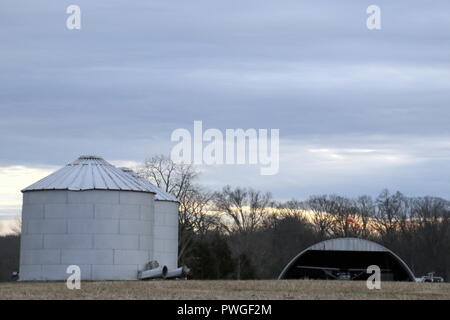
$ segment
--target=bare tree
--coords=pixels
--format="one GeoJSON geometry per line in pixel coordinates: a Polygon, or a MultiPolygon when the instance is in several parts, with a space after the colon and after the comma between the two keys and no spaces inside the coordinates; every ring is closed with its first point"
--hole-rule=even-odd
{"type": "Polygon", "coordinates": [[[17,216],[10,228],[11,232],[15,235],[20,235],[22,231],[22,221],[21,216],[17,216]]]}
{"type": "Polygon", "coordinates": [[[357,200],[355,200],[335,195],[325,196],[316,196],[309,199],[308,204],[313,214],[311,220],[316,229],[321,237],[322,238],[330,236],[346,237],[353,236],[359,236],[361,232],[359,207],[358,209],[357,200]]]}
{"type": "Polygon", "coordinates": [[[266,215],[272,204],[272,198],[270,193],[264,193],[252,189],[240,188],[231,189],[231,186],[225,186],[221,192],[216,192],[214,200],[215,208],[223,218],[222,224],[223,228],[231,236],[230,247],[237,262],[236,279],[241,279],[242,266],[247,258],[251,253],[249,249],[249,237],[258,230],[264,220],[266,215]]]}
{"type": "Polygon", "coordinates": [[[233,191],[230,186],[225,186],[222,191],[215,194],[215,209],[225,217],[224,225],[226,230],[233,232],[245,233],[254,232],[262,222],[267,211],[271,203],[271,194],[244,188],[235,188],[233,191]],[[231,223],[227,221],[231,218],[231,223]]]}
{"type": "Polygon", "coordinates": [[[412,202],[412,218],[410,223],[412,234],[414,234],[414,241],[423,244],[427,249],[425,253],[423,249],[421,254],[426,254],[433,260],[440,259],[442,255],[442,252],[448,252],[450,245],[449,241],[450,235],[450,202],[440,198],[432,197],[425,197],[421,198],[415,198],[412,202]]]}
{"type": "Polygon", "coordinates": [[[312,196],[307,202],[308,208],[312,211],[311,221],[317,232],[320,238],[324,239],[332,234],[333,218],[330,213],[334,209],[330,206],[335,205],[329,201],[327,195],[322,195],[320,196],[312,196]]]}
{"type": "Polygon", "coordinates": [[[179,214],[179,260],[182,261],[185,254],[192,242],[193,236],[198,232],[203,232],[217,222],[217,218],[209,216],[208,206],[212,198],[213,194],[202,189],[199,185],[195,183],[199,174],[192,165],[179,164],[172,161],[169,157],[162,155],[158,155],[146,160],[141,168],[138,169],[138,174],[165,191],[177,197],[180,201],[179,214]]]}
{"type": "Polygon", "coordinates": [[[138,169],[138,174],[165,191],[172,194],[181,200],[189,194],[189,192],[195,189],[194,180],[198,177],[198,173],[192,165],[180,164],[174,162],[168,157],[164,155],[159,155],[145,160],[144,165],[138,169]]]}
{"type": "Polygon", "coordinates": [[[375,213],[374,226],[375,230],[388,242],[393,242],[399,230],[407,226],[409,216],[408,212],[409,208],[409,201],[402,193],[398,192],[391,195],[388,190],[383,190],[377,198],[375,203],[377,204],[375,213]]]}
{"type": "Polygon", "coordinates": [[[299,220],[305,220],[307,215],[308,207],[306,203],[293,199],[286,202],[277,204],[277,208],[279,212],[279,216],[283,218],[291,218],[299,220]]]}
{"type": "Polygon", "coordinates": [[[359,218],[360,234],[362,237],[366,238],[370,237],[371,233],[371,221],[375,215],[375,204],[370,196],[364,195],[366,196],[361,196],[356,200],[356,204],[359,218]]]}
{"type": "Polygon", "coordinates": [[[208,231],[215,228],[219,223],[219,216],[214,216],[210,211],[209,207],[213,197],[213,193],[202,190],[199,186],[185,193],[182,199],[179,212],[179,258],[181,262],[184,258],[186,253],[192,242],[195,234],[204,237],[208,231]]]}

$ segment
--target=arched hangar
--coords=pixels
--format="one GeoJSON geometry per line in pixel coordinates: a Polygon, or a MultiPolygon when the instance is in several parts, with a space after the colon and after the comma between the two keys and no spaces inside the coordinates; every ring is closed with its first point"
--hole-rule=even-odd
{"type": "Polygon", "coordinates": [[[415,281],[415,276],[405,262],[392,251],[381,245],[371,241],[355,238],[338,238],[320,242],[309,247],[301,252],[289,262],[280,274],[278,279],[325,279],[348,280],[366,280],[371,274],[367,273],[367,268],[372,265],[378,266],[381,271],[381,280],[388,281],[415,281]]]}

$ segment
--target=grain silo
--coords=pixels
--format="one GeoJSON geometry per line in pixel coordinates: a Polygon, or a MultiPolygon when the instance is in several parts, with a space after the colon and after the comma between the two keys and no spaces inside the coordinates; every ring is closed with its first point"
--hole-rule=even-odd
{"type": "MultiPolygon", "coordinates": [[[[155,260],[154,253],[155,220],[159,219],[155,213],[155,192],[149,184],[115,167],[98,156],[82,156],[77,160],[23,190],[22,232],[19,280],[65,280],[68,276],[66,270],[69,265],[78,265],[81,269],[81,278],[87,280],[136,280],[138,272],[146,269],[147,262],[155,260]]],[[[177,222],[164,232],[172,232],[171,239],[177,238],[177,222]]]]}
{"type": "Polygon", "coordinates": [[[178,224],[179,202],[177,198],[171,194],[155,186],[146,180],[138,176],[135,172],[128,168],[120,168],[125,172],[129,173],[137,179],[139,179],[146,184],[148,189],[155,192],[155,212],[153,242],[153,259],[159,263],[159,265],[165,265],[170,270],[178,266],[178,224]]]}

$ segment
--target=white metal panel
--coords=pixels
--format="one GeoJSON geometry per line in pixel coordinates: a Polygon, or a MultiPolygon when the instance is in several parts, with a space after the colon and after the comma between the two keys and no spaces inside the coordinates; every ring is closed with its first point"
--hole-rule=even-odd
{"type": "Polygon", "coordinates": [[[45,234],[44,237],[44,248],[47,249],[91,249],[93,246],[93,236],[90,234],[66,234],[62,235],[56,234],[45,234]]]}
{"type": "Polygon", "coordinates": [[[22,217],[22,219],[30,220],[37,219],[43,219],[44,217],[44,204],[23,204],[22,217]]]}
{"type": "Polygon", "coordinates": [[[31,265],[54,264],[59,264],[61,261],[61,254],[60,250],[52,249],[39,249],[35,250],[26,248],[21,250],[21,265],[31,265]]]}
{"type": "Polygon", "coordinates": [[[149,252],[146,250],[114,250],[114,264],[119,265],[133,264],[140,265],[144,265],[149,262],[150,258],[149,256],[149,252]]]}
{"type": "Polygon", "coordinates": [[[139,247],[139,235],[112,235],[94,235],[94,247],[97,249],[120,249],[137,250],[139,247]]]}
{"type": "Polygon", "coordinates": [[[71,234],[119,234],[119,221],[110,219],[69,219],[68,222],[68,233],[71,234]]]}
{"type": "Polygon", "coordinates": [[[43,249],[43,235],[41,234],[28,234],[26,235],[22,234],[21,236],[21,240],[24,245],[25,246],[29,249],[32,250],[39,249],[43,249]]]}
{"type": "Polygon", "coordinates": [[[20,280],[23,281],[37,281],[42,280],[41,274],[42,272],[42,265],[38,264],[39,265],[27,265],[21,264],[20,269],[20,280]]]}
{"type": "Polygon", "coordinates": [[[73,249],[62,250],[61,260],[62,264],[77,265],[86,265],[95,264],[104,265],[113,264],[113,251],[115,251],[111,249],[97,250],[73,249]]]}
{"type": "Polygon", "coordinates": [[[95,280],[137,280],[139,265],[92,265],[92,279],[95,280]]]}
{"type": "Polygon", "coordinates": [[[22,224],[27,224],[27,234],[67,234],[67,222],[63,219],[34,219],[36,220],[23,221],[22,224]]]}
{"type": "MultiPolygon", "coordinates": [[[[71,275],[66,271],[70,264],[62,264],[60,265],[42,265],[41,280],[51,281],[58,280],[66,280],[71,275]]],[[[78,265],[80,268],[80,272],[81,280],[91,280],[91,265],[78,265]]]]}

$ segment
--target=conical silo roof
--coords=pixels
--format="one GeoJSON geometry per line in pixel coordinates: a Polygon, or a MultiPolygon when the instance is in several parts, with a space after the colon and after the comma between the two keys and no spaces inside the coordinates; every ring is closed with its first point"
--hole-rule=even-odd
{"type": "Polygon", "coordinates": [[[134,176],[127,173],[109,163],[99,156],[82,156],[73,162],[44,178],[22,190],[22,192],[48,190],[69,190],[73,191],[96,190],[136,191],[141,192],[157,193],[148,184],[134,176]]]}
{"type": "Polygon", "coordinates": [[[173,195],[169,193],[154,185],[147,180],[140,176],[134,171],[129,168],[124,167],[120,168],[123,172],[128,174],[132,176],[136,179],[139,179],[142,183],[146,184],[148,189],[151,190],[156,193],[155,198],[156,200],[165,201],[179,202],[179,200],[173,195]]]}

